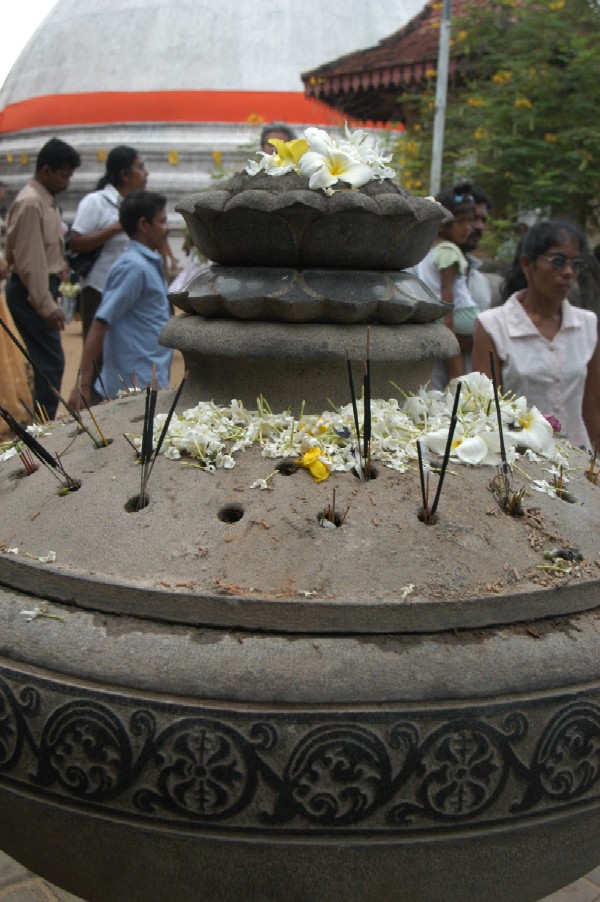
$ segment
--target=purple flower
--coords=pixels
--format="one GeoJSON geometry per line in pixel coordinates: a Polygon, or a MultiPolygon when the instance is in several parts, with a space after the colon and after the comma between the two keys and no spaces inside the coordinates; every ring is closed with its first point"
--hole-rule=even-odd
{"type": "Polygon", "coordinates": [[[557,418],[552,415],[544,414],[545,419],[549,422],[552,428],[555,433],[561,433],[561,424],[557,418]]]}

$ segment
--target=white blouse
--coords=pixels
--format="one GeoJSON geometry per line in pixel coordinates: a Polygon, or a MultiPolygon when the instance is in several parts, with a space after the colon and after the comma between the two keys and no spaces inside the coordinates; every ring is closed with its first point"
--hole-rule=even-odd
{"type": "Polygon", "coordinates": [[[503,305],[480,313],[478,319],[488,335],[493,341],[502,366],[502,389],[512,391],[516,396],[525,395],[530,405],[536,406],[543,414],[555,416],[562,425],[561,435],[567,437],[573,445],[591,447],[589,438],[582,416],[582,406],[588,365],[596,346],[598,338],[596,313],[572,306],[566,298],[562,303],[560,329],[552,340],[543,337],[518,300],[518,294],[513,294],[503,305]]]}

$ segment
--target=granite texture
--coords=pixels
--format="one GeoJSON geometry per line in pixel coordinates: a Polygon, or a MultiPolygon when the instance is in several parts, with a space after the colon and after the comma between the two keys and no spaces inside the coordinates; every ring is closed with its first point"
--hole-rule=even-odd
{"type": "Polygon", "coordinates": [[[188,196],[175,208],[183,215],[195,246],[211,261],[230,266],[262,266],[319,269],[323,268],[344,269],[401,270],[416,264],[426,255],[441,226],[451,216],[441,205],[424,198],[414,197],[388,180],[369,182],[359,190],[338,190],[331,196],[308,188],[308,180],[292,173],[276,178],[263,173],[253,176],[239,172],[213,189],[188,196]]]}

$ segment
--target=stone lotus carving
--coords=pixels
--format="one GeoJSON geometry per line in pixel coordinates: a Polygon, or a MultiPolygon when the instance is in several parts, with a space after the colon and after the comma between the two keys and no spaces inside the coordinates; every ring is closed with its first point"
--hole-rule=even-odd
{"type": "Polygon", "coordinates": [[[184,218],[196,247],[209,259],[222,265],[339,269],[402,270],[419,262],[427,253],[442,223],[450,217],[441,205],[427,199],[412,196],[389,180],[369,182],[359,190],[339,190],[329,196],[308,188],[308,180],[293,173],[274,178],[266,174],[251,175],[238,173],[212,190],[189,195],[176,208],[184,218]]]}
{"type": "Polygon", "coordinates": [[[212,266],[195,277],[185,291],[171,294],[171,301],[182,310],[211,318],[234,318],[243,320],[279,321],[291,323],[306,323],[317,322],[349,324],[372,322],[388,325],[431,322],[444,315],[447,309],[420,280],[407,273],[385,271],[304,269],[212,266]]]}

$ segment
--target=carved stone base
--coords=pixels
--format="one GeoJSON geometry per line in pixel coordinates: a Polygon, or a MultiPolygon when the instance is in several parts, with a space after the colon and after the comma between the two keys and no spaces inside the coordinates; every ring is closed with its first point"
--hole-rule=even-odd
{"type": "MultiPolygon", "coordinates": [[[[306,401],[306,412],[320,412],[332,403],[342,405],[350,402],[346,357],[347,350],[356,365],[355,384],[362,384],[363,362],[366,355],[366,327],[324,324],[291,324],[209,319],[195,315],[174,317],[165,327],[160,338],[163,345],[181,350],[190,373],[183,401],[196,404],[199,400],[213,400],[227,405],[235,397],[251,409],[255,409],[257,396],[263,395],[274,410],[297,409],[306,401]]],[[[442,325],[430,323],[425,325],[371,326],[372,396],[386,398],[398,393],[389,383],[394,382],[407,392],[414,391],[430,380],[433,361],[451,356],[459,352],[455,336],[442,325]]]]}
{"type": "Polygon", "coordinates": [[[18,617],[24,599],[2,590],[2,634],[13,655],[0,660],[0,845],[12,856],[60,886],[95,902],[169,902],[197,898],[212,902],[296,900],[300,902],[354,902],[383,899],[404,902],[533,902],[593,868],[600,859],[600,686],[597,649],[598,615],[583,614],[555,624],[542,641],[502,628],[452,635],[423,635],[413,641],[352,637],[289,637],[153,625],[129,617],[101,616],[52,605],[65,621],[45,621],[43,641],[35,641],[35,626],[18,617]],[[237,688],[223,693],[223,675],[238,673],[237,688]],[[505,662],[505,670],[478,665],[487,658],[505,662]],[[435,681],[443,660],[444,685],[435,681]],[[379,703],[373,698],[372,685],[379,685],[379,703]]]}

